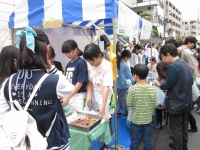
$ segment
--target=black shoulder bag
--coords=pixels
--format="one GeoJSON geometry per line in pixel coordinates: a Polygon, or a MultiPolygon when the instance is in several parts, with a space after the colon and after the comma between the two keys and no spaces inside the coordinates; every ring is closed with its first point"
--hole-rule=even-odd
{"type": "Polygon", "coordinates": [[[176,100],[174,99],[166,98],[165,103],[165,107],[169,114],[174,115],[178,115],[182,114],[187,106],[187,104],[181,101],[176,100]]]}

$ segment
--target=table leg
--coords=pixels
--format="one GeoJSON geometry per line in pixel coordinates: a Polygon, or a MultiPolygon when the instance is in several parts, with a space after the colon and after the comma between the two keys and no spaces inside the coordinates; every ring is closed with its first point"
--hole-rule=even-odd
{"type": "Polygon", "coordinates": [[[160,124],[160,128],[162,131],[162,110],[161,112],[161,117],[160,124]]]}

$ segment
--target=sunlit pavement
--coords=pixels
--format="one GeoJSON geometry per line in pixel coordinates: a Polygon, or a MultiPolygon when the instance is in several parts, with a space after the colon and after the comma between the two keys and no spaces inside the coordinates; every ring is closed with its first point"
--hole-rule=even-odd
{"type": "MultiPolygon", "coordinates": [[[[152,136],[153,142],[154,150],[171,150],[171,149],[168,145],[173,141],[169,139],[170,133],[171,133],[169,124],[163,126],[162,130],[154,128],[154,132],[153,137],[152,136]]],[[[199,150],[200,148],[200,141],[199,143],[200,135],[200,114],[197,114],[196,112],[196,108],[194,108],[194,110],[192,112],[196,120],[197,126],[199,131],[197,132],[188,132],[188,150],[199,150]]],[[[140,150],[142,150],[142,146],[140,146],[140,150]]]]}

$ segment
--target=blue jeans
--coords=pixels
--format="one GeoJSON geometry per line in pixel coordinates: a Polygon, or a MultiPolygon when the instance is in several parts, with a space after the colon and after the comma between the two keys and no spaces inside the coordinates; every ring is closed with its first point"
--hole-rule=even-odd
{"type": "Polygon", "coordinates": [[[142,134],[144,146],[144,150],[153,150],[152,145],[151,137],[153,132],[153,129],[152,122],[151,122],[148,124],[139,125],[135,124],[132,122],[130,124],[130,130],[131,140],[131,144],[130,149],[133,150],[138,150],[139,148],[139,141],[140,129],[142,129],[142,134]]]}

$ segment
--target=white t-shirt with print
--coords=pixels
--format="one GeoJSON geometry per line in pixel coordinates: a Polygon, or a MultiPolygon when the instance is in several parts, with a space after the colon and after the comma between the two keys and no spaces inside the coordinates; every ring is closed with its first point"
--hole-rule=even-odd
{"type": "Polygon", "coordinates": [[[93,86],[93,90],[97,92],[102,92],[103,88],[103,86],[107,86],[112,87],[113,85],[112,72],[111,63],[108,61],[104,59],[103,59],[102,63],[98,66],[92,66],[88,63],[87,62],[88,68],[89,79],[93,86]]]}
{"type": "Polygon", "coordinates": [[[92,84],[93,89],[92,98],[92,108],[95,110],[100,110],[102,104],[103,90],[103,86],[109,86],[109,92],[107,101],[106,108],[105,110],[106,114],[112,114],[113,112],[113,108],[112,110],[109,106],[111,96],[113,92],[112,88],[113,84],[112,73],[111,63],[108,61],[104,59],[103,59],[102,63],[98,66],[92,66],[88,63],[87,62],[88,68],[88,74],[89,80],[92,84]]]}

